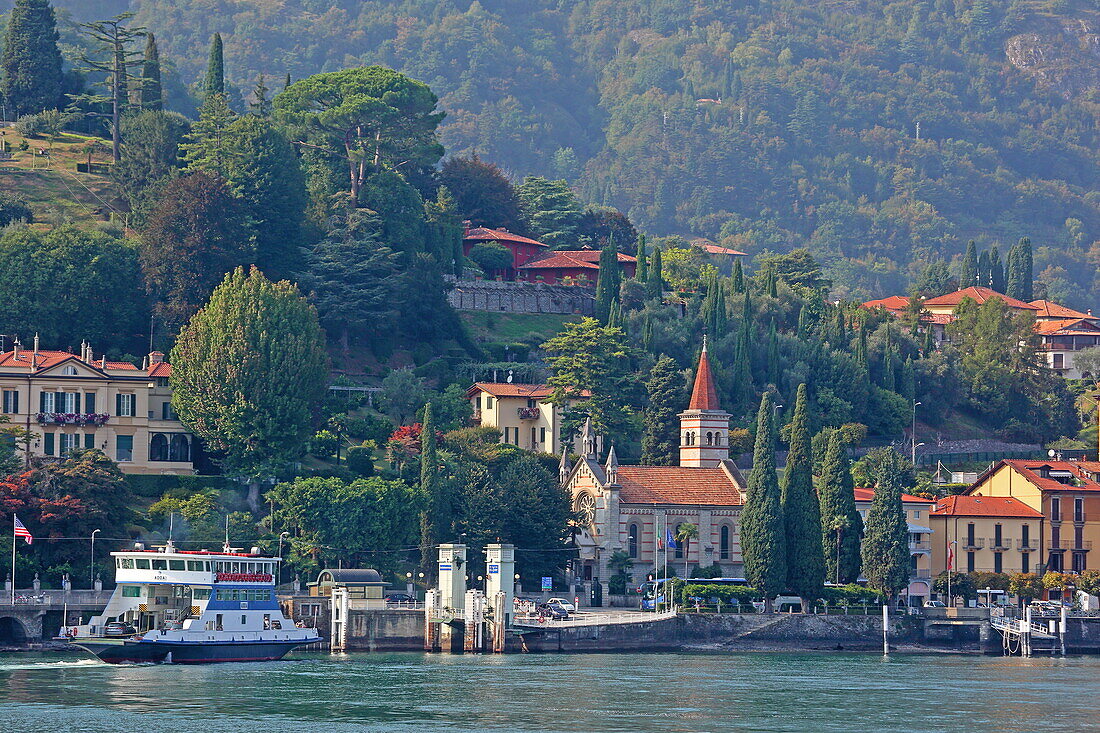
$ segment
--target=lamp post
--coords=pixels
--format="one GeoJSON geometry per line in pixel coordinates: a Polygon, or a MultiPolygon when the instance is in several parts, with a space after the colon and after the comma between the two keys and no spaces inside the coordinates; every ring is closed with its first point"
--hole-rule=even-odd
{"type": "Polygon", "coordinates": [[[101,529],[96,529],[91,533],[90,544],[90,583],[89,588],[93,590],[95,586],[94,581],[95,576],[94,563],[94,549],[95,537],[97,533],[101,532],[101,529]]]}
{"type": "Polygon", "coordinates": [[[283,559],[283,551],[282,551],[284,539],[289,538],[289,532],[284,531],[280,533],[279,540],[279,557],[280,561],[278,574],[277,585],[282,585],[283,559]]]}
{"type": "Polygon", "coordinates": [[[915,429],[916,419],[916,408],[922,404],[921,402],[914,400],[913,403],[912,417],[911,440],[912,447],[911,452],[911,459],[915,471],[916,461],[915,462],[916,455],[916,450],[917,446],[915,429]]]}
{"type": "Polygon", "coordinates": [[[953,540],[948,543],[949,555],[947,566],[948,594],[948,605],[952,607],[954,606],[952,592],[951,593],[952,575],[952,569],[954,554],[950,546],[956,546],[958,542],[953,540]]]}

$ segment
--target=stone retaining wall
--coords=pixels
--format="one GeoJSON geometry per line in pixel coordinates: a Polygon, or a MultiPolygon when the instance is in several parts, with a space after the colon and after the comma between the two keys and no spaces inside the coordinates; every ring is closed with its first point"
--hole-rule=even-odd
{"type": "Polygon", "coordinates": [[[564,314],[593,315],[595,307],[594,289],[572,286],[550,285],[539,283],[484,281],[457,281],[447,295],[452,307],[458,310],[470,310],[515,313],[564,314]]]}

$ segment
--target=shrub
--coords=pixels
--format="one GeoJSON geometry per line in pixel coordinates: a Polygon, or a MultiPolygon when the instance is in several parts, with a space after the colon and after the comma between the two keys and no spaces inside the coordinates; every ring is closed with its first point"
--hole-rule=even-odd
{"type": "Polygon", "coordinates": [[[347,468],[353,473],[362,477],[368,477],[373,475],[375,471],[372,449],[366,446],[352,446],[346,450],[346,456],[347,468]]]}
{"type": "Polygon", "coordinates": [[[9,192],[0,192],[0,227],[6,226],[16,221],[32,222],[33,218],[32,211],[25,200],[9,192]]]}
{"type": "Polygon", "coordinates": [[[337,436],[333,433],[327,430],[320,430],[309,440],[309,452],[313,455],[319,458],[326,458],[330,457],[336,452],[339,442],[337,436]]]}
{"type": "Polygon", "coordinates": [[[747,586],[734,586],[699,583],[686,583],[680,587],[679,595],[681,605],[690,606],[694,605],[694,598],[700,598],[703,605],[716,605],[719,600],[723,606],[730,606],[739,605],[741,612],[752,613],[754,609],[752,602],[759,599],[760,595],[755,589],[747,586]]]}
{"type": "Polygon", "coordinates": [[[65,114],[56,109],[51,109],[35,114],[20,116],[15,124],[15,129],[21,134],[28,137],[53,136],[60,135],[65,125],[72,119],[72,115],[65,114]]]}
{"type": "Polygon", "coordinates": [[[368,414],[361,418],[351,418],[346,421],[345,428],[349,436],[358,440],[370,440],[377,444],[383,444],[388,440],[394,429],[393,423],[383,417],[372,414],[368,414]]]}

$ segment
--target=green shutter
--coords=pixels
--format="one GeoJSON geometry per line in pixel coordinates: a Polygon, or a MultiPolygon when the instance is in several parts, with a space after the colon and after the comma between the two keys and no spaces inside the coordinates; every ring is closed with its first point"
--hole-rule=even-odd
{"type": "Polygon", "coordinates": [[[116,394],[116,416],[122,416],[122,394],[116,394]]]}
{"type": "Polygon", "coordinates": [[[95,437],[94,433],[85,433],[84,438],[84,447],[87,449],[93,449],[95,446],[95,437]]]}
{"type": "Polygon", "coordinates": [[[40,392],[40,412],[47,412],[46,403],[46,392],[40,392]]]}
{"type": "Polygon", "coordinates": [[[95,393],[89,392],[85,394],[85,405],[84,412],[87,414],[94,414],[96,411],[96,397],[95,393]]]}
{"type": "Polygon", "coordinates": [[[43,444],[44,448],[44,454],[48,456],[54,456],[54,434],[51,432],[47,432],[43,434],[44,440],[43,444]]]}

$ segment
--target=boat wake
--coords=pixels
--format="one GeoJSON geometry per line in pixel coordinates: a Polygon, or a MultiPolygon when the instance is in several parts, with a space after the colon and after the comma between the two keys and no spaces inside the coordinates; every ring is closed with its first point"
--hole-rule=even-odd
{"type": "Polygon", "coordinates": [[[69,668],[73,668],[93,666],[105,666],[107,664],[97,659],[83,659],[79,660],[63,660],[53,661],[31,662],[12,664],[0,664],[0,672],[6,671],[69,668]]]}

